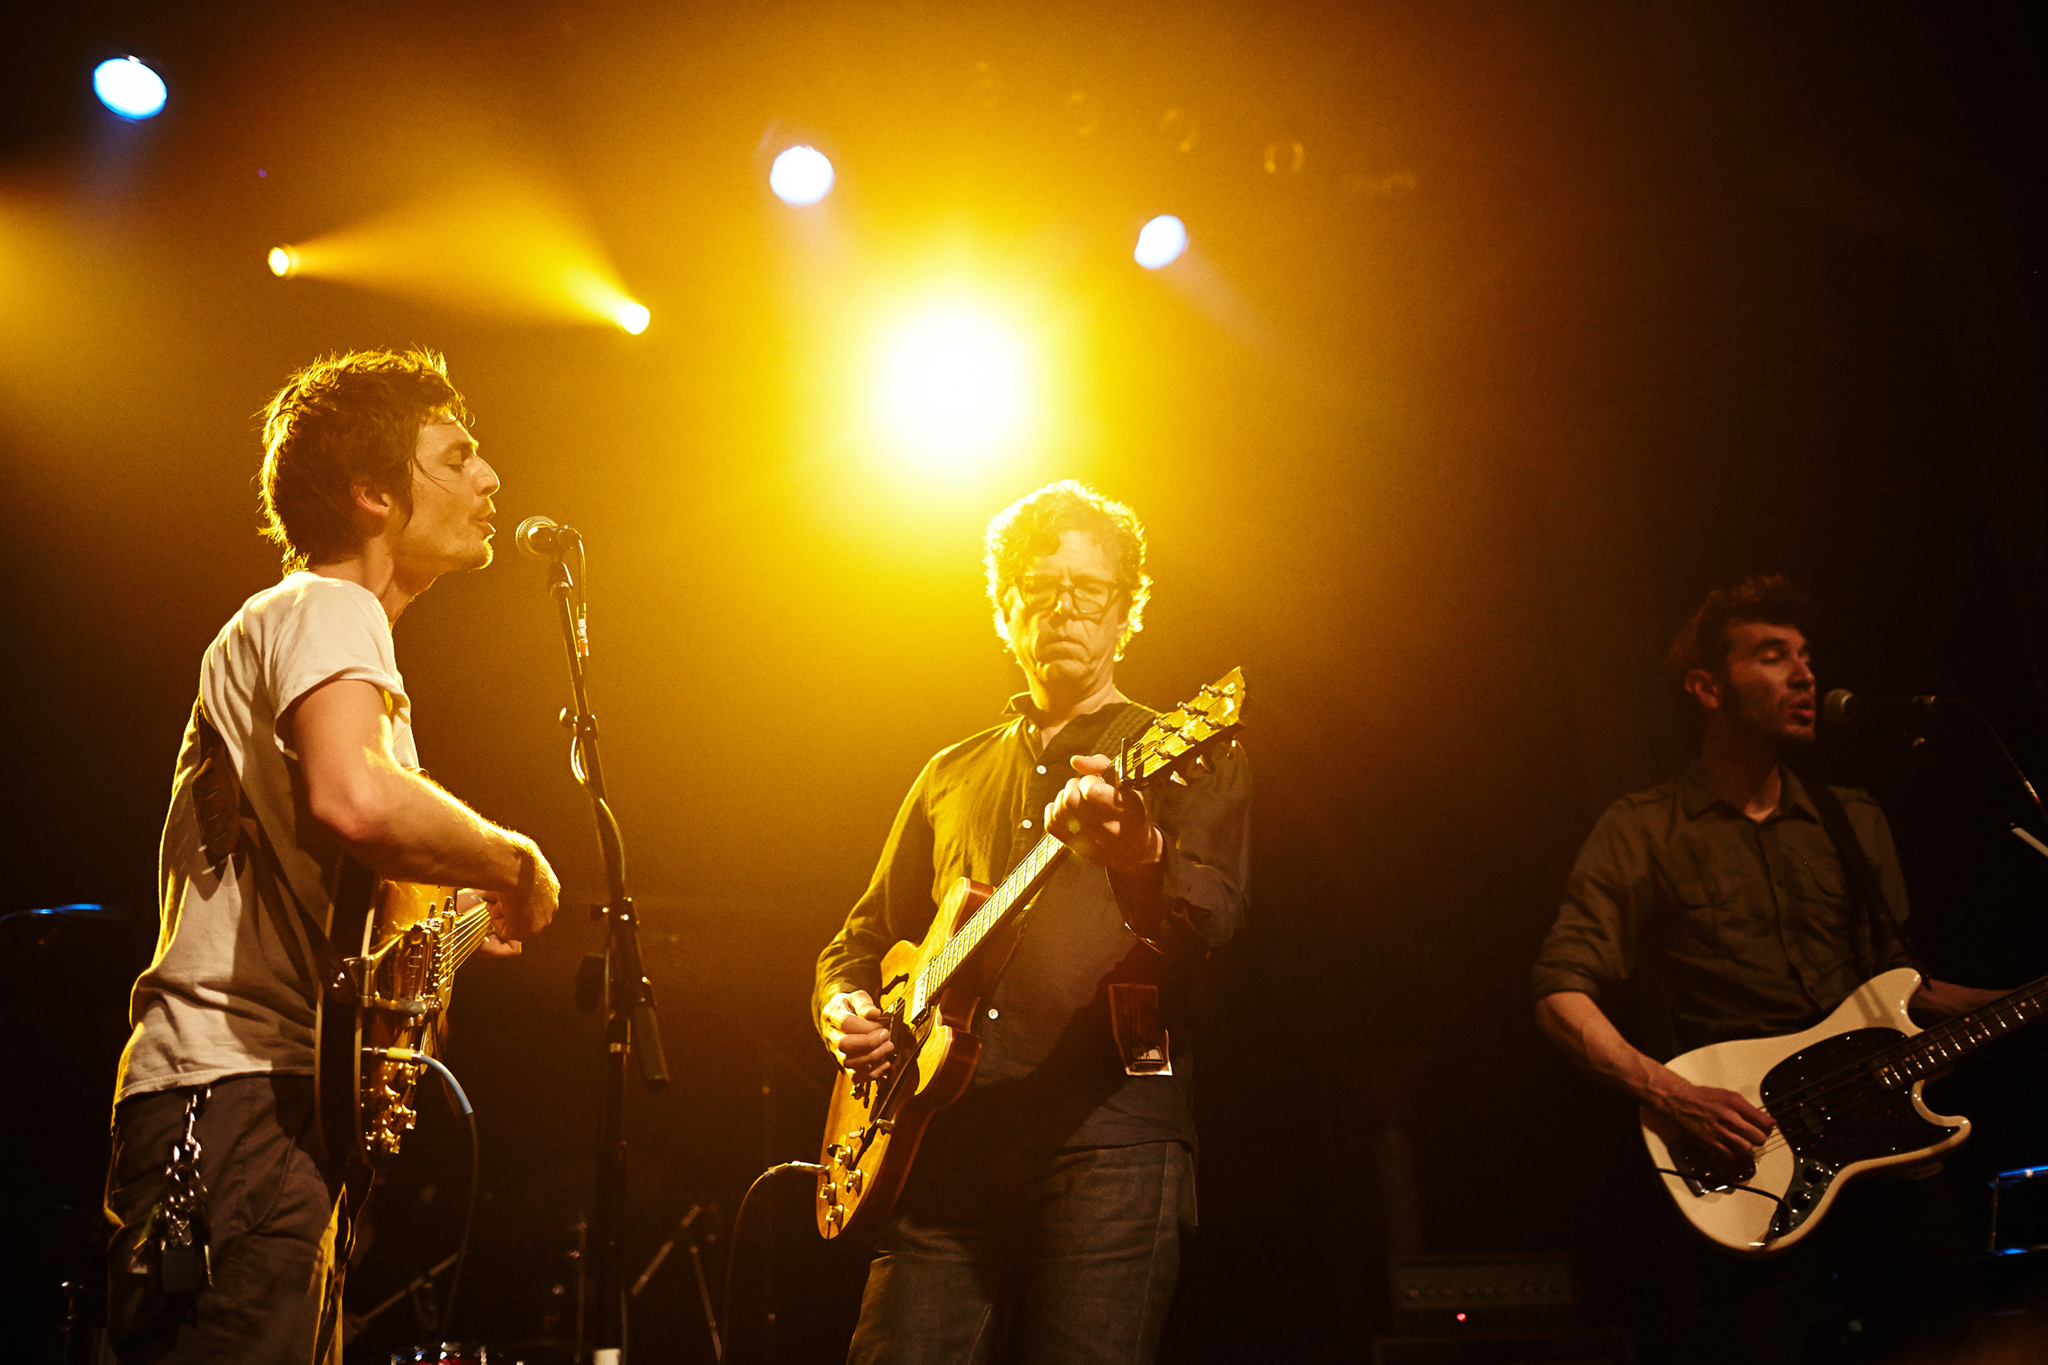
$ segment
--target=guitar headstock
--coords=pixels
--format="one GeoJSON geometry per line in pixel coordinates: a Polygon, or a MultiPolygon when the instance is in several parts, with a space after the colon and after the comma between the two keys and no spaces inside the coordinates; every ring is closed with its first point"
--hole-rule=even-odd
{"type": "Polygon", "coordinates": [[[1144,733],[1118,757],[1121,784],[1140,787],[1159,778],[1181,763],[1198,756],[1241,726],[1245,687],[1241,668],[1234,668],[1215,682],[1202,687],[1193,698],[1154,718],[1144,733]]]}

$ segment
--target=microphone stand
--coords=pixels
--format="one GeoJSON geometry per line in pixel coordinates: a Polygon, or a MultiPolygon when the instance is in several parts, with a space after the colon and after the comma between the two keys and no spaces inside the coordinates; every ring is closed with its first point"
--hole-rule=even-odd
{"type": "Polygon", "coordinates": [[[620,1238],[626,1194],[625,1084],[628,1055],[636,1059],[644,1088],[652,1094],[669,1083],[652,988],[644,973],[634,909],[626,888],[622,838],[606,796],[595,721],[588,705],[585,666],[589,653],[585,605],[579,577],[586,575],[581,539],[560,527],[549,569],[549,592],[554,599],[566,649],[574,706],[560,717],[572,736],[569,767],[591,802],[607,883],[607,902],[592,912],[606,921],[602,984],[604,1101],[595,1165],[592,1247],[595,1308],[592,1331],[592,1365],[624,1365],[627,1340],[626,1299],[620,1268],[620,1238]],[[577,574],[571,575],[564,551],[574,546],[577,574]]]}

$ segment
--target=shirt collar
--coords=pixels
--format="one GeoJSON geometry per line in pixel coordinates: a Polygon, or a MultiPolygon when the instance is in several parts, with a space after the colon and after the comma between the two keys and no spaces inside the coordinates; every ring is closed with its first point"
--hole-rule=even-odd
{"type": "MultiPolygon", "coordinates": [[[[1094,710],[1076,715],[1062,727],[1055,738],[1056,743],[1083,736],[1091,738],[1105,727],[1113,714],[1132,703],[1113,698],[1094,710]]],[[[1012,731],[1019,741],[1031,748],[1035,725],[1028,692],[1020,692],[1010,698],[1001,714],[1012,721],[1012,731]]]]}
{"type": "MultiPolygon", "coordinates": [[[[1703,763],[1695,757],[1680,777],[1679,794],[1682,810],[1688,819],[1697,819],[1709,809],[1717,804],[1739,815],[1744,815],[1718,795],[1706,781],[1703,763]]],[[[1780,764],[1781,792],[1778,807],[1768,819],[1795,814],[1817,822],[1818,815],[1810,797],[1797,775],[1787,766],[1780,764]]]]}

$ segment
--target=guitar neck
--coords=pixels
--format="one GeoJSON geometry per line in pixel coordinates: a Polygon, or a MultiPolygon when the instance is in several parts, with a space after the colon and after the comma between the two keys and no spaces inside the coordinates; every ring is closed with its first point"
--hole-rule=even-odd
{"type": "Polygon", "coordinates": [[[1925,1031],[1888,1050],[1880,1060],[1880,1074],[1887,1084],[1908,1085],[1954,1064],[1983,1045],[2048,1016],[2048,976],[1981,1008],[1925,1031]]]}
{"type": "Polygon", "coordinates": [[[1029,899],[1058,866],[1069,848],[1057,838],[1046,834],[1016,866],[964,926],[960,927],[921,972],[912,995],[912,1014],[920,1014],[987,937],[1029,899]]]}
{"type": "Polygon", "coordinates": [[[479,947],[492,928],[489,903],[484,903],[459,916],[447,935],[443,959],[445,971],[451,974],[462,966],[479,947]]]}

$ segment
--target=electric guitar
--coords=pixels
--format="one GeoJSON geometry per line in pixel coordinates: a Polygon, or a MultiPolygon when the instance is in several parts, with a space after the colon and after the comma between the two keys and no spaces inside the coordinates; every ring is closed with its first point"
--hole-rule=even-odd
{"type": "MultiPolygon", "coordinates": [[[[886,1076],[857,1082],[842,1068],[829,1103],[817,1184],[816,1223],[823,1238],[871,1236],[893,1208],[932,1115],[964,1094],[977,1066],[980,1041],[970,1032],[980,989],[976,952],[993,932],[1010,924],[1061,864],[1069,849],[1048,833],[995,888],[962,877],[949,888],[922,943],[899,942],[882,958],[880,1007],[896,1047],[886,1076]]],[[[1143,788],[1189,763],[1203,764],[1205,751],[1238,728],[1245,690],[1241,669],[1235,669],[1175,709],[1155,717],[1137,741],[1117,756],[1115,778],[1124,789],[1143,788]]]]}
{"type": "Polygon", "coordinates": [[[456,888],[379,880],[351,859],[346,863],[329,937],[344,957],[320,999],[316,1016],[316,1118],[331,1157],[349,1167],[375,1167],[398,1153],[403,1135],[415,1126],[414,1090],[428,1066],[406,1055],[438,1053],[455,972],[493,929],[488,902],[461,912],[456,888]]]}
{"type": "Polygon", "coordinates": [[[1733,1090],[1771,1115],[1777,1124],[1760,1149],[1738,1161],[1661,1134],[1643,1110],[1643,1140],[1669,1194],[1697,1231],[1728,1251],[1751,1258],[1771,1258],[1792,1249],[1820,1223],[1845,1183],[1874,1172],[1924,1162],[1963,1143],[1972,1129],[1968,1118],[1934,1114],[1921,1099],[1925,1079],[1981,1046],[2048,1014],[2048,977],[1966,1015],[1923,1031],[1908,1018],[1907,1005],[1922,980],[1915,970],[1900,967],[1867,981],[1821,1023],[1797,1035],[1721,1042],[1684,1054],[1667,1065],[1693,1084],[1733,1090]]]}

